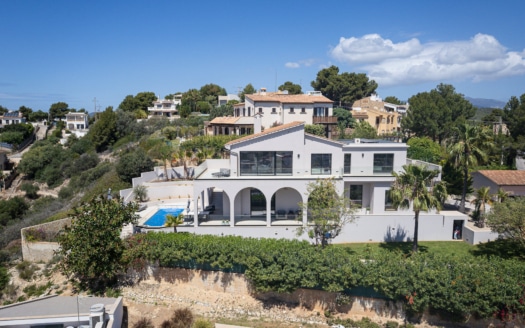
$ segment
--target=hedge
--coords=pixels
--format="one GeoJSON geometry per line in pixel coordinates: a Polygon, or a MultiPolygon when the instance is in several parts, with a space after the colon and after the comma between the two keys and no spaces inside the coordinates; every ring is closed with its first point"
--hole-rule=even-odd
{"type": "Polygon", "coordinates": [[[416,314],[427,310],[460,320],[465,320],[472,316],[479,318],[497,317],[504,319],[515,317],[525,317],[525,263],[518,260],[465,256],[441,255],[421,253],[411,255],[385,250],[381,250],[364,258],[354,253],[348,247],[314,247],[306,241],[244,238],[233,236],[224,237],[178,233],[149,233],[136,235],[127,240],[125,259],[130,266],[140,267],[150,263],[157,263],[162,267],[174,267],[244,273],[256,291],[291,292],[299,288],[313,288],[342,293],[356,287],[372,288],[389,299],[404,302],[408,312],[416,314]]]}

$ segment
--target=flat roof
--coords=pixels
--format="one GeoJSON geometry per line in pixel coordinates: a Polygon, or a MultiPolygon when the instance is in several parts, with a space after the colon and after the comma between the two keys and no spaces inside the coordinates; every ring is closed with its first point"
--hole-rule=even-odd
{"type": "Polygon", "coordinates": [[[97,304],[104,304],[106,313],[112,313],[118,304],[118,298],[97,297],[85,296],[65,296],[51,295],[53,296],[39,298],[27,301],[0,307],[0,326],[2,326],[2,321],[17,319],[25,319],[49,317],[74,316],[80,314],[85,315],[89,315],[91,306],[97,304]]]}

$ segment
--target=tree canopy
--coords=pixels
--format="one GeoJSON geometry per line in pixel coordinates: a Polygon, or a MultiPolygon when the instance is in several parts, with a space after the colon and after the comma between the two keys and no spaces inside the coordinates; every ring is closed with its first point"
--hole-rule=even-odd
{"type": "Polygon", "coordinates": [[[278,87],[278,90],[283,91],[288,91],[288,94],[303,94],[301,85],[295,84],[293,82],[287,81],[286,82],[278,87]]]}
{"type": "Polygon", "coordinates": [[[248,83],[244,88],[238,95],[242,103],[243,102],[245,101],[245,95],[248,94],[253,94],[257,91],[256,90],[251,83],[248,83]]]}
{"type": "Polygon", "coordinates": [[[117,140],[117,128],[116,124],[117,120],[117,116],[112,107],[111,106],[106,108],[106,110],[99,115],[97,120],[90,128],[87,136],[95,147],[98,152],[104,151],[117,140]]]}
{"type": "Polygon", "coordinates": [[[333,179],[319,179],[315,182],[309,183],[307,187],[308,202],[299,204],[304,214],[307,213],[308,225],[299,227],[296,234],[301,235],[306,232],[310,238],[314,240],[316,245],[324,246],[328,244],[329,240],[338,236],[345,225],[354,221],[355,219],[353,208],[351,207],[350,200],[343,195],[338,194],[335,183],[333,179]]]}
{"type": "Polygon", "coordinates": [[[311,82],[311,86],[317,91],[321,91],[323,95],[334,101],[335,104],[341,105],[352,106],[355,101],[369,96],[373,94],[379,85],[374,80],[370,80],[364,73],[352,73],[344,72],[339,75],[339,68],[332,65],[331,67],[323,69],[317,73],[316,80],[311,82]]]}
{"type": "Polygon", "coordinates": [[[126,266],[123,262],[122,255],[124,251],[123,241],[120,237],[120,232],[124,224],[135,223],[138,218],[135,212],[137,208],[135,203],[124,204],[120,199],[109,200],[101,196],[75,208],[73,212],[71,226],[65,228],[65,232],[59,236],[60,248],[57,253],[62,257],[60,264],[61,272],[79,281],[83,287],[98,290],[102,289],[115,283],[119,274],[123,273],[126,266]]]}
{"type": "Polygon", "coordinates": [[[512,240],[518,242],[521,246],[525,248],[525,217],[523,214],[525,211],[525,197],[520,197],[513,199],[507,199],[504,201],[493,204],[492,209],[486,216],[486,223],[493,231],[499,233],[504,237],[512,240]]]}
{"type": "Polygon", "coordinates": [[[378,137],[376,129],[370,125],[367,121],[356,122],[355,128],[351,135],[351,138],[359,138],[374,139],[378,137]]]}
{"type": "Polygon", "coordinates": [[[408,158],[420,160],[436,164],[439,164],[441,160],[444,156],[444,151],[440,145],[427,137],[411,137],[407,142],[408,147],[407,154],[408,158]]]}
{"type": "Polygon", "coordinates": [[[69,106],[67,103],[63,102],[58,102],[51,105],[49,111],[49,115],[51,116],[51,120],[55,119],[56,118],[60,119],[65,118],[65,114],[69,111],[69,106]]]}
{"type": "Polygon", "coordinates": [[[460,207],[460,211],[464,211],[467,191],[469,173],[469,169],[471,169],[480,163],[486,161],[488,157],[487,150],[492,147],[492,139],[490,133],[485,127],[478,125],[471,125],[467,123],[464,123],[457,126],[454,133],[449,150],[450,155],[454,162],[455,166],[462,169],[463,173],[463,188],[460,207]]]}
{"type": "Polygon", "coordinates": [[[118,108],[124,111],[133,112],[136,117],[143,116],[143,113],[146,113],[147,118],[147,108],[153,106],[153,102],[157,100],[157,97],[154,92],[138,92],[135,96],[131,95],[127,95],[124,99],[120,104],[118,108]]]}
{"type": "Polygon", "coordinates": [[[455,89],[452,85],[440,84],[437,87],[429,92],[419,93],[409,99],[410,107],[406,115],[401,122],[402,130],[419,137],[430,137],[431,139],[440,143],[450,136],[456,126],[463,123],[468,119],[474,116],[476,109],[462,94],[456,93],[455,89]]]}

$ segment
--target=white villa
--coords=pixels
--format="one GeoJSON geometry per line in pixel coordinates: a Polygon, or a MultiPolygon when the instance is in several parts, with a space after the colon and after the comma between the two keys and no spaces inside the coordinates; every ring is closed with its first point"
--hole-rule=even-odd
{"type": "Polygon", "coordinates": [[[148,118],[156,116],[161,116],[171,118],[175,118],[178,114],[178,107],[182,101],[182,94],[176,94],[173,99],[160,99],[160,98],[153,102],[153,106],[148,108],[148,118]]]}
{"type": "Polygon", "coordinates": [[[282,124],[286,124],[297,121],[301,121],[307,124],[321,124],[326,126],[326,136],[330,137],[337,123],[337,117],[333,116],[333,101],[322,95],[320,91],[311,91],[304,94],[293,95],[289,94],[285,91],[275,92],[268,92],[263,88],[258,93],[245,95],[245,102],[234,105],[234,114],[232,118],[216,118],[209,123],[210,134],[216,135],[223,134],[230,135],[234,134],[238,135],[246,133],[251,133],[251,129],[247,125],[253,126],[256,114],[259,114],[261,118],[261,129],[267,129],[282,124]]]}
{"type": "MultiPolygon", "coordinates": [[[[237,235],[252,237],[309,239],[306,235],[296,236],[297,226],[308,224],[306,214],[299,211],[299,203],[308,203],[307,185],[321,178],[331,178],[335,180],[337,188],[356,205],[355,222],[346,225],[334,242],[374,242],[410,240],[413,236],[414,218],[412,210],[394,210],[388,196],[388,192],[394,179],[391,171],[401,171],[403,165],[414,161],[406,158],[407,144],[381,140],[333,140],[304,133],[304,122],[291,122],[228,142],[225,147],[230,151],[230,158],[207,160],[194,170],[193,186],[185,186],[190,206],[185,212],[187,222],[176,230],[200,234],[237,235]]],[[[452,240],[454,228],[463,228],[469,218],[456,210],[420,214],[419,240],[452,240]]],[[[176,181],[148,183],[152,198],[176,199],[177,188],[182,188],[176,181]]],[[[130,190],[120,193],[125,199],[130,199],[130,190]]],[[[422,163],[438,170],[439,166],[427,163],[422,163]]],[[[256,114],[255,130],[260,125],[256,114]]]]}

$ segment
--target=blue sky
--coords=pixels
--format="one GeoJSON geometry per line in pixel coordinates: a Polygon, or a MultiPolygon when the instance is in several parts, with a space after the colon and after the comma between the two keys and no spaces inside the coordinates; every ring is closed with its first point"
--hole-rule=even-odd
{"type": "Polygon", "coordinates": [[[304,91],[312,90],[310,84],[320,69],[335,65],[343,72],[365,73],[379,84],[378,93],[380,97],[393,96],[406,100],[419,92],[429,91],[441,83],[451,84],[465,96],[506,101],[525,92],[525,40],[522,24],[525,1],[518,0],[498,1],[448,1],[311,1],[132,1],[67,1],[59,0],[11,1],[0,1],[0,105],[14,110],[24,106],[47,111],[52,103],[64,101],[72,108],[94,110],[94,97],[102,110],[108,106],[117,107],[126,95],[149,90],[162,97],[214,82],[233,94],[250,82],[257,89],[264,87],[271,92],[286,81],[301,84],[304,91]]]}

